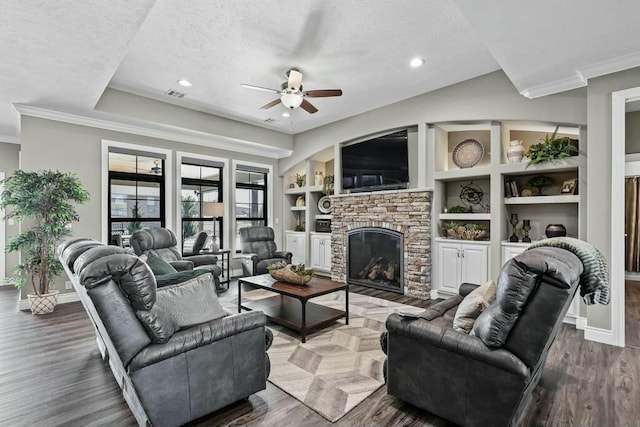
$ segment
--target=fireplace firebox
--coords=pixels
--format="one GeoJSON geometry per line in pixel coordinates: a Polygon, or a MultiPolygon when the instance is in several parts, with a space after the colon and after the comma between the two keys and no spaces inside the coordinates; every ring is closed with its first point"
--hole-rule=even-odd
{"type": "Polygon", "coordinates": [[[404,258],[403,251],[403,233],[383,228],[371,227],[365,227],[347,231],[347,283],[356,284],[403,294],[404,293],[403,262],[404,258]]]}

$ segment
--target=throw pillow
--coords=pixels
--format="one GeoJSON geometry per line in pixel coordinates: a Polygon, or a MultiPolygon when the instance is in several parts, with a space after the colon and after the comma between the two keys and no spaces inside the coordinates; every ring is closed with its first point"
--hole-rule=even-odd
{"type": "Polygon", "coordinates": [[[453,320],[453,329],[459,332],[468,333],[472,330],[474,322],[477,318],[496,298],[496,286],[492,280],[477,288],[467,295],[459,305],[453,320]]]}
{"type": "Polygon", "coordinates": [[[201,269],[192,270],[180,271],[176,273],[161,275],[156,276],[157,287],[160,288],[166,286],[177,284],[181,283],[194,278],[201,275],[211,273],[207,270],[201,269]]]}
{"type": "Polygon", "coordinates": [[[154,276],[164,275],[177,273],[177,270],[172,266],[161,258],[152,252],[150,252],[147,258],[146,262],[154,274],[154,276]]]}

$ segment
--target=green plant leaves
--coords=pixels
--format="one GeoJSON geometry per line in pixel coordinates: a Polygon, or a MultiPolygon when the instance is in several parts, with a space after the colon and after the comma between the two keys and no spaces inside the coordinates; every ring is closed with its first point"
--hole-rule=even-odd
{"type": "Polygon", "coordinates": [[[556,138],[551,138],[547,135],[541,142],[533,145],[525,152],[525,156],[529,158],[533,164],[551,161],[568,157],[578,154],[578,149],[572,144],[572,140],[568,137],[556,138]]]}

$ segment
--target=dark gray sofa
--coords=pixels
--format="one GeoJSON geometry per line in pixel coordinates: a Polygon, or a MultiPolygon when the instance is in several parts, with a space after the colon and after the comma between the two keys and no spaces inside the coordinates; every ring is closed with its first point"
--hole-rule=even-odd
{"type": "Polygon", "coordinates": [[[184,282],[158,289],[153,273],[141,259],[119,247],[105,246],[95,240],[74,238],[65,241],[58,248],[58,255],[95,328],[98,345],[104,358],[108,362],[125,398],[139,425],[178,426],[208,414],[265,388],[270,366],[266,351],[271,344],[272,336],[265,326],[267,320],[262,312],[234,314],[224,311],[217,302],[212,275],[202,274],[184,282]]]}
{"type": "Polygon", "coordinates": [[[460,295],[449,298],[431,307],[415,318],[393,314],[388,317],[386,324],[388,332],[384,332],[381,338],[382,347],[387,355],[386,374],[388,393],[432,413],[463,426],[518,426],[531,404],[532,392],[538,383],[549,351],[578,287],[583,266],[579,259],[569,251],[555,248],[538,248],[526,251],[506,263],[497,280],[497,299],[477,319],[472,330],[475,336],[455,331],[451,325],[458,306],[465,296],[474,289],[476,285],[464,284],[460,287],[460,295]]]}

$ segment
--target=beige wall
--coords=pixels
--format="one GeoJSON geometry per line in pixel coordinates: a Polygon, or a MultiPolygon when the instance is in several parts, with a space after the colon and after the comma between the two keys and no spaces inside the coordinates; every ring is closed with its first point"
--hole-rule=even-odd
{"type": "Polygon", "coordinates": [[[147,98],[107,88],[96,106],[96,110],[107,112],[131,118],[135,118],[175,126],[182,128],[218,135],[222,137],[258,143],[269,146],[292,150],[293,136],[263,127],[256,126],[194,110],[189,109],[147,98]]]}
{"type": "Polygon", "coordinates": [[[302,133],[294,135],[294,155],[280,160],[280,169],[282,173],[299,162],[332,145],[386,130],[408,126],[415,126],[421,123],[433,123],[450,121],[513,120],[532,120],[556,123],[587,124],[586,89],[579,89],[531,100],[520,95],[502,71],[498,71],[486,75],[361,114],[302,133]]]}
{"type": "MultiPolygon", "coordinates": [[[[30,117],[22,116],[21,124],[22,132],[22,169],[29,170],[50,169],[71,172],[77,175],[91,196],[91,201],[78,207],[81,221],[72,225],[73,235],[101,239],[102,212],[106,207],[106,201],[101,200],[101,140],[105,139],[172,150],[174,159],[173,172],[175,178],[175,151],[181,151],[267,164],[274,166],[274,187],[278,189],[282,188],[282,182],[278,177],[277,160],[182,143],[152,138],[30,117]]],[[[281,191],[274,191],[274,219],[281,216],[282,198],[281,191]]],[[[281,236],[280,224],[274,224],[276,235],[281,236]]],[[[60,278],[57,282],[57,289],[63,289],[64,280],[60,278]]],[[[171,189],[173,195],[177,194],[175,179],[171,189]]],[[[176,198],[174,197],[172,212],[176,212],[176,198]]]]}
{"type": "MultiPolygon", "coordinates": [[[[587,177],[587,240],[600,249],[607,259],[611,259],[610,231],[611,217],[611,140],[612,92],[636,87],[640,87],[640,68],[636,68],[617,73],[592,79],[588,83],[587,103],[588,117],[587,177]]],[[[610,306],[593,305],[588,307],[588,325],[605,329],[611,329],[611,310],[610,306]]],[[[623,190],[623,181],[619,187],[623,190]]]]}
{"type": "MultiPolygon", "coordinates": [[[[20,145],[8,143],[0,142],[0,172],[5,172],[5,177],[9,177],[19,166],[19,159],[20,145]]],[[[19,261],[19,257],[17,253],[5,254],[0,252],[0,256],[5,256],[5,272],[7,277],[11,275],[11,273],[19,261]]],[[[13,225],[9,225],[5,220],[5,240],[14,235],[19,231],[18,223],[16,221],[13,225]]]]}

